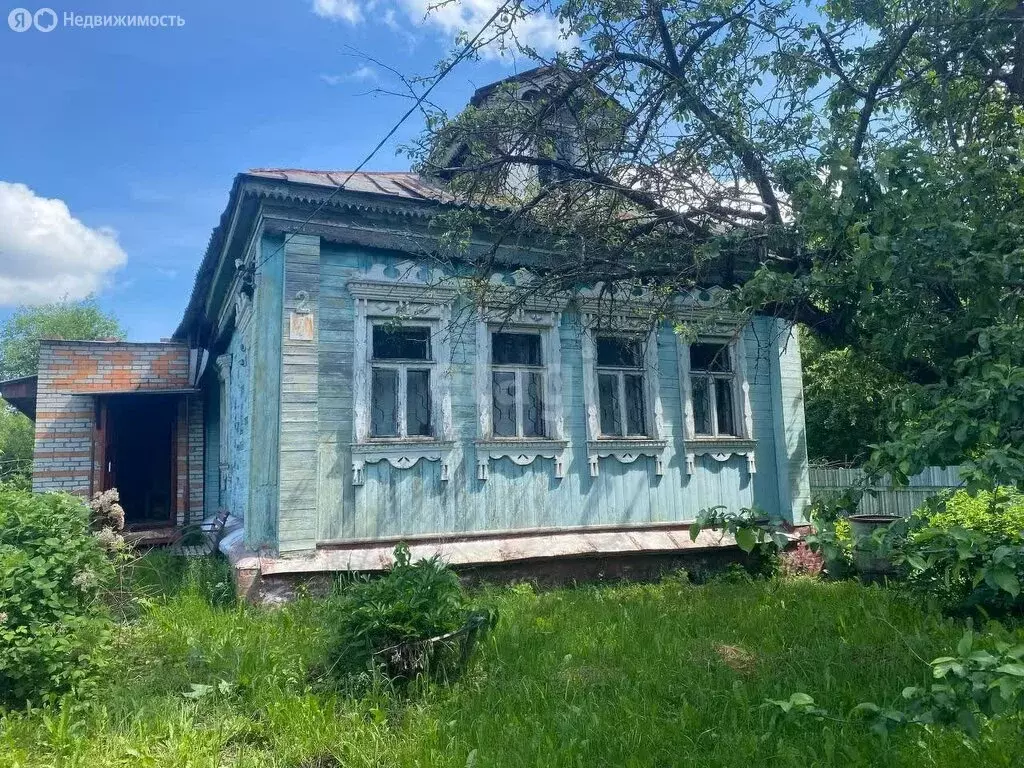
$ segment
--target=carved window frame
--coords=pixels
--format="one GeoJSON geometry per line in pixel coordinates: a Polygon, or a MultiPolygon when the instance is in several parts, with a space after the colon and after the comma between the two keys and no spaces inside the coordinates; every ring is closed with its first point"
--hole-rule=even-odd
{"type": "Polygon", "coordinates": [[[357,280],[349,280],[347,287],[355,302],[353,358],[353,411],[352,480],[354,486],[363,485],[365,464],[386,461],[397,469],[410,469],[421,460],[440,462],[442,482],[451,479],[451,454],[454,447],[454,431],[452,414],[451,377],[452,355],[448,336],[455,293],[452,289],[416,283],[357,280]],[[371,411],[372,329],[374,325],[396,321],[402,324],[430,328],[433,360],[430,381],[434,436],[372,437],[370,433],[371,411]]]}
{"type": "Polygon", "coordinates": [[[742,334],[724,335],[705,334],[695,339],[691,343],[707,343],[724,345],[727,349],[734,374],[732,381],[734,408],[738,411],[735,415],[735,420],[741,434],[735,436],[719,435],[700,435],[696,433],[690,367],[690,343],[677,335],[677,347],[680,388],[684,418],[684,444],[687,475],[695,474],[697,455],[706,455],[719,462],[724,462],[734,456],[745,456],[749,474],[756,474],[756,439],[754,434],[745,349],[742,334]]]}
{"type": "Polygon", "coordinates": [[[655,458],[655,475],[662,476],[665,470],[664,454],[667,447],[663,408],[660,392],[660,369],[658,353],[658,335],[660,324],[652,328],[643,316],[615,318],[603,325],[598,315],[586,313],[584,317],[584,327],[582,336],[583,388],[587,428],[587,451],[589,470],[592,477],[600,476],[600,458],[614,458],[621,463],[634,463],[641,455],[655,458]],[[644,436],[622,437],[605,436],[601,433],[598,382],[596,340],[598,336],[616,336],[640,341],[643,353],[643,378],[645,417],[649,435],[644,436]]]}
{"type": "Polygon", "coordinates": [[[547,308],[535,309],[526,306],[511,312],[501,308],[479,307],[476,326],[476,379],[478,422],[478,437],[475,441],[478,480],[488,480],[491,460],[506,457],[521,466],[532,464],[538,457],[552,459],[555,478],[563,478],[565,473],[564,451],[568,447],[562,398],[561,344],[560,335],[561,312],[547,308]],[[493,332],[530,333],[540,335],[544,388],[544,419],[548,434],[544,437],[495,437],[493,431],[492,336],[493,332]]]}

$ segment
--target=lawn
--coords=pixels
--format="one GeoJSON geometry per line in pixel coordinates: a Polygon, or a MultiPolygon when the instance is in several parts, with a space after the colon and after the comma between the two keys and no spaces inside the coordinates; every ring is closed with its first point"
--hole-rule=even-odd
{"type": "Polygon", "coordinates": [[[189,573],[160,574],[167,559],[143,561],[140,580],[154,596],[139,616],[124,625],[92,702],[67,701],[62,709],[15,715],[0,720],[0,766],[283,766],[313,768],[336,766],[734,766],[1020,766],[1024,752],[1024,729],[1019,718],[990,723],[981,742],[968,742],[954,730],[913,728],[882,739],[858,721],[775,722],[764,701],[806,691],[828,710],[843,715],[860,701],[892,702],[904,686],[927,681],[926,661],[950,650],[964,626],[926,611],[898,592],[855,584],[798,580],[690,585],[676,578],[657,585],[594,586],[538,592],[527,586],[484,589],[477,598],[499,610],[500,624],[483,646],[471,671],[455,684],[397,696],[383,686],[354,698],[322,691],[309,683],[319,664],[329,604],[306,598],[277,611],[238,606],[226,599],[223,566],[210,561],[191,565],[189,573]]]}

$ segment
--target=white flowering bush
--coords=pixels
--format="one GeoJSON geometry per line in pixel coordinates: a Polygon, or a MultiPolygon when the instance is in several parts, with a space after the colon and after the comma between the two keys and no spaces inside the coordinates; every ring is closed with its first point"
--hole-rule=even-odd
{"type": "Polygon", "coordinates": [[[47,701],[73,689],[81,690],[91,681],[99,665],[99,651],[108,646],[112,623],[102,597],[115,575],[113,560],[101,540],[102,532],[116,523],[109,518],[97,534],[92,531],[91,509],[78,498],[63,494],[37,494],[0,485],[0,709],[47,701]]]}

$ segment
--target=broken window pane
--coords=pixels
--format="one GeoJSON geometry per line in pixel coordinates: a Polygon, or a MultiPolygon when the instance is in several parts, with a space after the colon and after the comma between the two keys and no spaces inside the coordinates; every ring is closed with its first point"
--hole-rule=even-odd
{"type": "Polygon", "coordinates": [[[540,336],[536,334],[493,332],[492,337],[492,364],[497,365],[522,365],[537,366],[541,365],[541,349],[540,336]]]}
{"type": "Polygon", "coordinates": [[[599,374],[598,378],[600,423],[601,434],[607,436],[618,436],[622,435],[619,401],[618,374],[612,373],[608,374],[599,374]]]}
{"type": "Polygon", "coordinates": [[[643,380],[642,375],[624,375],[627,436],[641,436],[646,435],[645,403],[644,403],[643,380]]]}
{"type": "Polygon", "coordinates": [[[399,435],[398,428],[398,370],[373,368],[372,372],[371,395],[371,436],[376,437],[395,437],[399,435]]]}
{"type": "Polygon", "coordinates": [[[545,437],[543,378],[542,374],[535,372],[523,374],[526,384],[526,396],[523,406],[523,437],[545,437]]]}
{"type": "Polygon", "coordinates": [[[696,371],[725,372],[732,371],[728,345],[707,343],[690,344],[690,369],[696,371]]]}
{"type": "Polygon", "coordinates": [[[694,429],[696,434],[708,435],[713,434],[711,419],[711,411],[709,391],[710,379],[704,376],[699,376],[691,378],[691,384],[694,419],[694,429]]]}
{"type": "Polygon", "coordinates": [[[515,437],[517,432],[516,425],[515,373],[510,371],[494,371],[492,375],[492,427],[494,436],[501,437],[515,437]]]}
{"type": "Polygon", "coordinates": [[[715,379],[715,388],[718,434],[733,436],[737,435],[735,426],[732,379],[715,379]]]}
{"type": "Polygon", "coordinates": [[[408,370],[407,375],[406,400],[407,424],[407,436],[431,436],[431,413],[430,370],[408,370]]]}
{"type": "Polygon", "coordinates": [[[410,327],[406,328],[375,325],[373,329],[373,359],[382,360],[396,360],[400,359],[417,360],[431,360],[430,337],[430,329],[425,327],[410,327]]]}
{"type": "Polygon", "coordinates": [[[619,367],[642,368],[643,362],[643,356],[641,346],[638,341],[623,338],[598,336],[596,340],[597,365],[605,367],[619,367]]]}

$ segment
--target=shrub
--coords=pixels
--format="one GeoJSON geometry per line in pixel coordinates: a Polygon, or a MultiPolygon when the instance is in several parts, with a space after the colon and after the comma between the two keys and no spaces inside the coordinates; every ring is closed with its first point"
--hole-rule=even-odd
{"type": "Polygon", "coordinates": [[[392,679],[409,680],[421,674],[431,677],[446,676],[456,671],[465,663],[477,637],[494,625],[494,617],[489,611],[472,610],[457,576],[436,557],[411,563],[408,547],[401,543],[394,551],[395,563],[383,577],[348,584],[336,606],[336,616],[329,631],[328,672],[335,680],[344,682],[361,673],[379,671],[392,679]]]}
{"type": "Polygon", "coordinates": [[[99,596],[114,577],[113,567],[98,538],[90,530],[89,509],[77,498],[61,494],[37,494],[0,486],[0,706],[16,706],[49,699],[86,682],[94,668],[96,650],[104,647],[112,624],[99,596]]]}
{"type": "MultiPolygon", "coordinates": [[[[940,511],[930,515],[929,521],[932,526],[944,530],[960,527],[1010,542],[1024,543],[1024,495],[1007,488],[998,488],[995,492],[983,491],[972,496],[965,490],[959,490],[940,501],[940,511]]],[[[919,513],[927,514],[927,508],[919,513]]]]}
{"type": "MultiPolygon", "coordinates": [[[[986,615],[1016,613],[1024,609],[1021,586],[1024,581],[1024,545],[1006,543],[1004,538],[990,536],[982,532],[956,527],[946,530],[930,525],[913,530],[894,547],[895,559],[905,570],[910,587],[936,600],[944,610],[954,613],[978,611],[986,615]]],[[[896,530],[892,536],[901,536],[896,530]]],[[[912,520],[907,525],[913,527],[912,520]]]]}
{"type": "Polygon", "coordinates": [[[803,576],[818,577],[824,568],[824,559],[820,552],[813,551],[805,541],[799,541],[796,546],[783,552],[780,556],[780,568],[782,575],[790,577],[803,576]]]}

